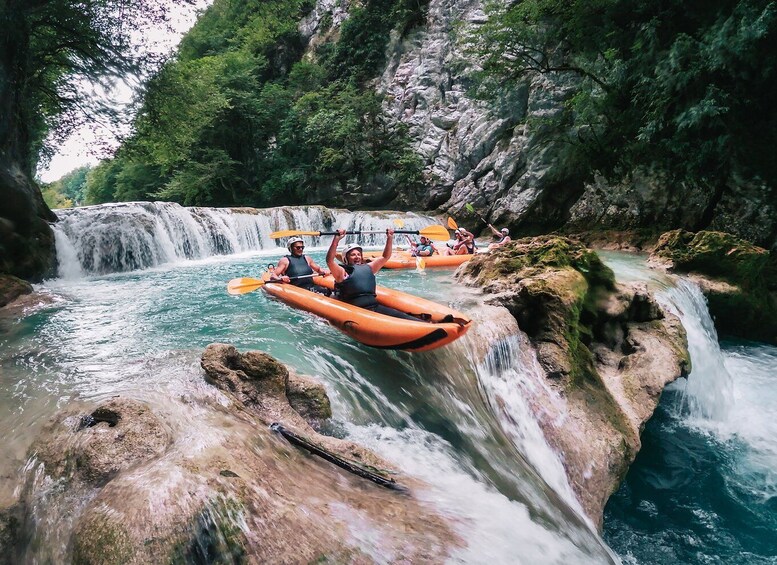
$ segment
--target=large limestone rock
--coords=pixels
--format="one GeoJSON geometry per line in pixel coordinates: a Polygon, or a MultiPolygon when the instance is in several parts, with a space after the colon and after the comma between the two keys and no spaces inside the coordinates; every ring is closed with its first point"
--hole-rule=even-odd
{"type": "Polygon", "coordinates": [[[410,493],[386,489],[309,454],[267,428],[274,421],[328,451],[381,472],[391,471],[408,488],[415,484],[376,455],[353,443],[318,435],[310,425],[332,414],[324,389],[309,378],[290,375],[286,367],[265,354],[253,351],[242,354],[229,344],[211,344],[200,359],[207,380],[216,386],[206,402],[197,402],[189,395],[154,408],[142,401],[119,397],[100,402],[74,405],[59,413],[32,446],[25,481],[16,505],[0,510],[0,549],[9,562],[138,563],[244,562],[267,563],[351,562],[442,562],[459,543],[446,521],[429,510],[410,493]]]}
{"type": "Polygon", "coordinates": [[[591,250],[566,238],[545,236],[518,240],[489,254],[476,257],[457,271],[456,278],[469,285],[481,287],[486,294],[486,302],[509,310],[536,350],[537,357],[548,383],[531,391],[529,401],[549,443],[561,454],[569,481],[582,506],[594,523],[601,524],[603,509],[609,496],[616,490],[640,447],[640,433],[657,405],[665,385],[690,371],[685,334],[678,318],[663,311],[643,285],[624,286],[615,283],[611,272],[591,250]]]}
{"type": "Polygon", "coordinates": [[[0,308],[4,307],[21,296],[32,293],[33,289],[31,285],[25,281],[13,276],[0,273],[0,308]]]}
{"type": "Polygon", "coordinates": [[[682,230],[674,230],[661,235],[650,260],[654,266],[679,273],[686,273],[699,284],[708,301],[709,308],[719,334],[773,343],[777,343],[777,259],[774,254],[728,233],[710,231],[690,232],[682,230]]]}

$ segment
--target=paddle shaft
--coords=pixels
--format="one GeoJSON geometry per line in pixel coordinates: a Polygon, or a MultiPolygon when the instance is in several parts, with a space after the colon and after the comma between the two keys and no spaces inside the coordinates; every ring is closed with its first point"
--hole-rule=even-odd
{"type": "MultiPolygon", "coordinates": [[[[345,234],[348,235],[371,234],[382,234],[387,232],[384,230],[372,230],[368,231],[346,231],[345,234]]],[[[394,234],[413,234],[417,235],[422,233],[422,230],[394,230],[394,234]]],[[[320,236],[334,235],[338,235],[338,232],[318,232],[320,236]]]]}
{"type": "Polygon", "coordinates": [[[483,216],[478,213],[472,205],[468,203],[465,207],[469,212],[473,213],[484,223],[488,225],[489,223],[483,216]]]}

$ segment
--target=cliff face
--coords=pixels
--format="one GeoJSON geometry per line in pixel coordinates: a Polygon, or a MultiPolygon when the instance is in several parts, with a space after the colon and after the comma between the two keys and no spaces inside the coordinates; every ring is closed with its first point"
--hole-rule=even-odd
{"type": "Polygon", "coordinates": [[[560,154],[539,143],[540,133],[526,124],[537,118],[557,112],[570,91],[570,85],[549,82],[541,78],[524,84],[495,106],[469,98],[466,94],[470,82],[466,74],[473,69],[456,42],[457,26],[476,27],[485,21],[482,2],[470,0],[440,0],[431,2],[425,28],[390,46],[389,61],[378,85],[379,90],[387,95],[386,109],[394,119],[407,124],[415,146],[426,164],[428,192],[414,196],[424,208],[439,208],[471,222],[463,205],[470,203],[493,222],[522,226],[525,231],[541,232],[559,227],[567,220],[569,206],[582,194],[583,186],[563,172],[565,164],[560,154]]]}
{"type": "MultiPolygon", "coordinates": [[[[472,204],[489,222],[508,226],[520,234],[538,234],[561,228],[573,230],[598,228],[654,230],[656,237],[664,230],[678,228],[697,230],[706,228],[727,231],[768,248],[777,247],[777,210],[773,203],[773,188],[734,179],[716,188],[698,185],[679,186],[645,172],[636,172],[617,184],[599,179],[589,184],[581,181],[588,171],[575,170],[564,156],[564,147],[542,142],[543,132],[536,119],[559,112],[562,104],[572,93],[574,84],[559,76],[538,77],[515,89],[509,98],[490,106],[465,96],[470,83],[466,74],[476,63],[466,60],[456,40],[462,28],[475,28],[486,20],[481,0],[430,0],[425,25],[402,38],[395,37],[388,49],[386,68],[376,84],[377,91],[386,94],[385,110],[395,120],[408,125],[413,144],[425,163],[426,187],[421,194],[399,190],[396,204],[410,208],[437,209],[451,214],[477,231],[485,226],[463,208],[466,203],[472,204]]],[[[320,0],[303,30],[314,39],[317,19],[330,12],[335,25],[344,18],[343,2],[335,9],[332,0],[320,0]]]]}

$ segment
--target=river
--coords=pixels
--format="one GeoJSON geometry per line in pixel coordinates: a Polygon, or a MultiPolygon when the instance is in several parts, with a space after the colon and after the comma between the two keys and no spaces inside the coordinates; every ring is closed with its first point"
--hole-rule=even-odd
{"type": "MultiPolygon", "coordinates": [[[[581,517],[557,455],[545,442],[521,396],[521,386],[535,386],[542,380],[522,335],[498,341],[484,360],[473,353],[487,332],[475,332],[438,351],[421,354],[380,351],[361,346],[318,319],[274,301],[260,291],[233,298],[224,289],[230,278],[256,275],[285,253],[268,236],[270,229],[380,229],[398,224],[398,216],[312,209],[279,209],[253,214],[137,204],[64,211],[57,232],[61,276],[37,287],[55,301],[25,317],[0,319],[0,424],[6,440],[0,459],[0,504],[12,499],[30,442],[53,413],[71,401],[98,401],[119,394],[140,399],[183,419],[187,412],[173,408],[179,398],[191,400],[211,394],[199,370],[199,355],[210,342],[227,342],[243,351],[256,348],[325,383],[335,412],[329,431],[367,446],[403,470],[431,485],[419,496],[454,521],[467,546],[452,554],[453,562],[486,563],[773,563],[777,553],[775,507],[777,456],[775,393],[777,348],[745,343],[718,343],[701,294],[687,282],[654,274],[645,267],[644,258],[619,254],[604,254],[620,280],[646,280],[663,303],[679,314],[689,334],[694,369],[690,379],[671,385],[643,435],[644,447],[623,484],[607,505],[603,538],[581,517]]],[[[481,327],[490,323],[476,315],[480,302],[473,291],[455,286],[449,270],[381,271],[380,283],[446,303],[473,314],[481,327]]],[[[307,251],[323,263],[325,238],[310,238],[307,251]]],[[[430,224],[431,218],[400,216],[410,230],[430,224]]],[[[54,543],[55,534],[41,534],[41,544],[54,543]]],[[[37,549],[27,554],[31,561],[48,554],[37,549]]],[[[215,433],[195,426],[188,434],[215,433]]]]}

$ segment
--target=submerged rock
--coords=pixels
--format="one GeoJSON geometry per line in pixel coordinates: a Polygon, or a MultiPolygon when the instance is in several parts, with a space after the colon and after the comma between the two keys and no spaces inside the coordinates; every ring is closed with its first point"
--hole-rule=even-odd
{"type": "MultiPolygon", "coordinates": [[[[269,430],[268,424],[275,421],[335,455],[380,473],[399,474],[375,454],[354,443],[318,435],[310,426],[332,414],[324,388],[308,378],[290,375],[286,367],[262,352],[240,353],[231,345],[211,344],[200,359],[207,379],[218,388],[207,387],[207,395],[196,400],[189,392],[157,408],[137,400],[119,397],[95,404],[73,405],[56,416],[33,446],[17,504],[0,511],[0,547],[12,562],[137,563],[275,562],[443,562],[459,543],[447,521],[422,505],[412,494],[392,491],[350,473],[287,442],[284,437],[269,430]]],[[[412,486],[410,478],[402,478],[403,485],[412,486]]]]}
{"type": "Polygon", "coordinates": [[[708,301],[709,308],[717,330],[721,334],[777,344],[777,259],[768,251],[730,234],[712,231],[689,232],[675,229],[662,235],[650,259],[652,265],[678,273],[686,273],[699,284],[708,301]]]}
{"type": "Polygon", "coordinates": [[[609,496],[616,490],[640,447],[640,433],[657,405],[665,385],[690,371],[690,365],[684,329],[676,317],[662,311],[644,285],[620,285],[615,283],[613,274],[590,249],[565,237],[544,236],[518,240],[489,254],[477,256],[457,271],[457,278],[468,285],[481,287],[487,294],[486,303],[508,309],[534,347],[549,386],[537,388],[528,400],[549,444],[561,453],[568,479],[584,510],[595,523],[601,524],[603,509],[609,496]]]}

